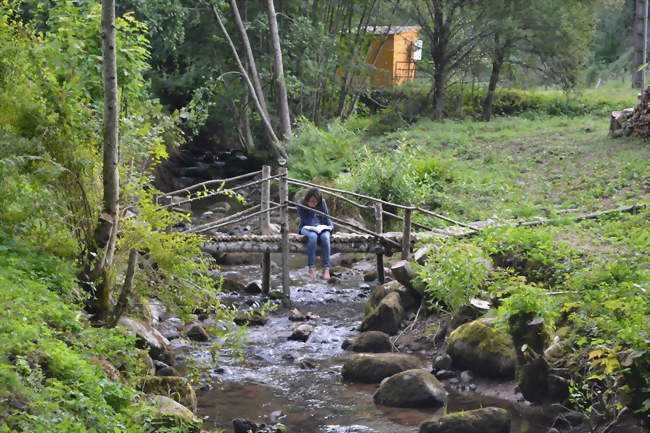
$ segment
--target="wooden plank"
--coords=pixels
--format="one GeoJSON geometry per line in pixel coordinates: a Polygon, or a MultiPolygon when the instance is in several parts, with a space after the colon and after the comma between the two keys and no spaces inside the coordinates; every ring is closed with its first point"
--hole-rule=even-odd
{"type": "Polygon", "coordinates": [[[290,295],[289,266],[289,222],[288,199],[288,191],[287,170],[286,166],[279,167],[280,181],[279,195],[280,201],[281,239],[282,271],[283,303],[286,307],[291,305],[290,295]]]}
{"type": "MultiPolygon", "coordinates": [[[[262,179],[269,179],[262,183],[261,190],[261,210],[266,211],[260,216],[261,233],[265,233],[265,230],[270,230],[270,213],[269,209],[270,203],[270,183],[271,167],[265,164],[262,168],[262,179]]],[[[269,293],[270,289],[271,265],[270,252],[263,252],[262,269],[262,293],[269,293]]]]}
{"type": "MultiPolygon", "coordinates": [[[[376,264],[377,278],[380,284],[384,284],[385,280],[384,261],[383,252],[376,252],[376,264]]],[[[383,220],[382,203],[375,203],[374,207],[375,215],[375,225],[374,229],[376,233],[383,233],[383,220]]]]}
{"type": "Polygon", "coordinates": [[[404,209],[403,233],[402,240],[402,249],[401,256],[402,260],[407,260],[410,252],[411,244],[411,209],[404,209]]]}

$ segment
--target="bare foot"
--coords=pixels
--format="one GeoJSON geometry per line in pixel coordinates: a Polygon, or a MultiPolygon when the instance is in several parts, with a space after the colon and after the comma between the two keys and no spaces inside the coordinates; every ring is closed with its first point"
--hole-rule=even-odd
{"type": "Polygon", "coordinates": [[[330,274],[329,269],[325,268],[323,270],[322,277],[323,279],[328,280],[330,279],[330,274]]]}
{"type": "Polygon", "coordinates": [[[314,280],[317,278],[317,272],[315,267],[311,267],[310,269],[309,267],[309,274],[311,279],[314,280]]]}

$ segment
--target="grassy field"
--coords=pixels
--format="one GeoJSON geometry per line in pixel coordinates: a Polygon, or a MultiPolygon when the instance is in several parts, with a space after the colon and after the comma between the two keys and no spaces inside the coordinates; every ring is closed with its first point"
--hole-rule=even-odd
{"type": "Polygon", "coordinates": [[[434,157],[443,161],[452,179],[432,198],[438,205],[438,210],[468,221],[492,218],[526,218],[534,216],[545,216],[558,210],[575,209],[579,211],[589,211],[648,201],[650,189],[650,145],[638,139],[610,139],[607,120],[589,117],[571,119],[555,118],[543,120],[501,119],[489,123],[469,122],[436,123],[426,120],[418,122],[410,128],[383,136],[371,142],[370,146],[379,151],[410,144],[421,150],[423,157],[434,157]]]}

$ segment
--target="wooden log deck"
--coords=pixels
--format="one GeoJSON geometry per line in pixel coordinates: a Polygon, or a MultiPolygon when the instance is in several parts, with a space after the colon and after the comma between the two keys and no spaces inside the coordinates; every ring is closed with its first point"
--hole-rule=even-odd
{"type": "MultiPolygon", "coordinates": [[[[223,252],[277,253],[281,252],[281,235],[230,235],[223,233],[215,233],[213,234],[205,235],[206,239],[205,249],[211,252],[223,252]]],[[[344,253],[375,253],[389,255],[401,251],[401,247],[386,243],[372,235],[349,233],[333,233],[331,237],[331,253],[339,252],[344,253]]],[[[289,233],[289,253],[306,253],[307,240],[305,236],[295,233],[289,233]]],[[[383,238],[391,240],[401,245],[402,233],[396,232],[382,233],[383,238]]],[[[411,237],[410,242],[412,248],[419,239],[419,234],[411,237]]]]}
{"type": "MultiPolygon", "coordinates": [[[[207,238],[203,248],[211,253],[249,252],[254,253],[281,253],[280,243],[282,238],[280,234],[274,235],[233,235],[218,232],[203,235],[207,238]]],[[[331,237],[331,253],[371,253],[389,255],[402,251],[403,232],[385,232],[381,234],[383,238],[394,243],[386,242],[375,236],[367,234],[345,233],[334,233],[331,237]]],[[[411,233],[409,240],[410,247],[409,251],[413,249],[418,241],[434,237],[447,237],[456,236],[468,233],[468,230],[441,230],[433,232],[421,232],[411,233]]],[[[289,233],[289,253],[307,253],[307,239],[302,235],[295,233],[289,233]]]]}

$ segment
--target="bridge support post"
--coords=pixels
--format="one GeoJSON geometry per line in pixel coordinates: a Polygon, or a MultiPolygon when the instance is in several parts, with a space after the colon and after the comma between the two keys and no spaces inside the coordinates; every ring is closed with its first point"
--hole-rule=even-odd
{"type": "MultiPolygon", "coordinates": [[[[375,224],[374,229],[375,233],[379,234],[383,234],[383,210],[382,203],[378,202],[374,204],[375,220],[375,224]]],[[[380,284],[384,284],[385,281],[383,253],[376,253],[376,266],[377,278],[380,284]]]]}
{"type": "Polygon", "coordinates": [[[282,266],[283,305],[287,306],[291,305],[290,295],[289,266],[289,225],[288,192],[288,184],[287,169],[285,165],[278,168],[280,176],[279,181],[280,215],[281,221],[281,244],[282,266]]]}
{"type": "Polygon", "coordinates": [[[408,260],[410,249],[411,244],[410,240],[411,236],[411,221],[412,209],[406,208],[404,211],[403,232],[402,241],[402,247],[401,260],[408,260]]]}
{"type": "MultiPolygon", "coordinates": [[[[262,179],[266,179],[261,185],[261,210],[266,212],[260,216],[261,233],[263,234],[270,229],[270,214],[268,210],[270,206],[270,182],[269,178],[271,174],[271,167],[266,165],[262,166],[262,179]]],[[[262,292],[268,294],[270,290],[270,281],[271,263],[270,252],[263,252],[262,269],[262,292]]]]}

